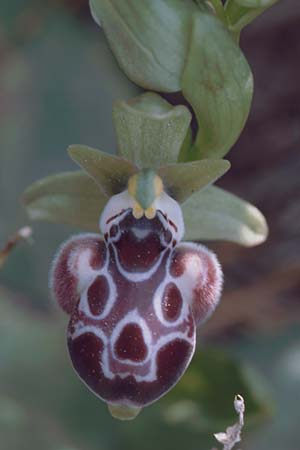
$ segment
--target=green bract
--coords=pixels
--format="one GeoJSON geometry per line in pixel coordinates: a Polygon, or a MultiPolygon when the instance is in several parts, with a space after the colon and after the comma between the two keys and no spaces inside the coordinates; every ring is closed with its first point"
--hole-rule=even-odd
{"type": "Polygon", "coordinates": [[[192,106],[195,112],[199,127],[198,135],[188,159],[194,159],[224,156],[234,144],[243,128],[249,113],[253,90],[253,80],[250,68],[243,54],[225,26],[216,18],[210,15],[197,13],[194,17],[191,32],[190,44],[182,79],[182,86],[183,94],[192,106]]]}

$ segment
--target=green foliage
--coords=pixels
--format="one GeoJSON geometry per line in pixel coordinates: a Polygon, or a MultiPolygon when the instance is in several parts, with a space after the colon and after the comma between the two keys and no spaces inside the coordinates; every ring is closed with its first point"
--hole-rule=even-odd
{"type": "MultiPolygon", "coordinates": [[[[185,160],[224,156],[234,144],[242,131],[250,110],[253,91],[253,80],[250,68],[236,40],[241,29],[240,20],[249,20],[248,15],[258,15],[275,0],[229,0],[224,8],[219,0],[209,1],[199,0],[195,2],[189,1],[184,2],[168,0],[160,0],[150,3],[144,0],[138,2],[119,0],[90,0],[93,14],[101,24],[112,49],[121,67],[131,80],[143,88],[166,92],[181,91],[196,114],[199,130],[195,143],[184,155],[185,160]]],[[[119,148],[124,129],[119,128],[118,136],[119,148]]],[[[139,122],[141,114],[136,113],[135,118],[139,122]]],[[[154,133],[151,140],[155,142],[154,133]]],[[[131,150],[125,151],[131,155],[131,150]]]]}
{"type": "Polygon", "coordinates": [[[168,192],[183,205],[187,240],[229,240],[247,246],[257,245],[266,239],[268,231],[265,219],[255,207],[222,190],[212,187],[200,192],[215,181],[228,170],[228,162],[221,159],[230,149],[237,139],[247,118],[252,100],[253,82],[251,70],[235,39],[238,30],[231,27],[234,15],[247,9],[267,8],[274,0],[228,0],[224,9],[219,0],[209,2],[201,1],[159,0],[150,4],[144,0],[139,2],[119,0],[90,0],[93,15],[102,26],[115,55],[125,73],[138,84],[151,89],[172,92],[180,89],[196,114],[198,129],[195,142],[190,128],[191,114],[185,105],[173,106],[156,93],[148,92],[128,101],[118,101],[113,108],[113,117],[120,157],[112,156],[85,146],[72,146],[69,151],[70,155],[98,184],[102,193],[98,202],[97,192],[87,180],[72,193],[66,192],[62,182],[51,197],[50,186],[55,186],[56,180],[47,178],[44,183],[49,189],[46,194],[40,190],[40,184],[34,186],[25,200],[30,217],[72,224],[94,231],[98,226],[98,219],[104,204],[103,194],[108,197],[124,190],[131,175],[140,169],[149,168],[158,171],[168,192]],[[75,218],[85,205],[86,212],[75,218]],[[87,197],[92,190],[90,201],[87,197]]]}

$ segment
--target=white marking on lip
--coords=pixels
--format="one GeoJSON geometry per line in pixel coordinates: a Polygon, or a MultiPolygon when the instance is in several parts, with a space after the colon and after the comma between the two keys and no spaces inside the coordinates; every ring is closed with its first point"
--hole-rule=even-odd
{"type": "Polygon", "coordinates": [[[164,336],[160,338],[156,344],[152,347],[151,352],[151,363],[149,371],[146,375],[133,374],[129,372],[120,373],[116,374],[121,378],[125,378],[128,376],[132,376],[138,383],[143,381],[148,382],[153,382],[157,380],[157,355],[160,350],[165,346],[175,340],[183,340],[192,346],[191,353],[185,367],[188,366],[193,356],[195,348],[195,338],[196,334],[194,332],[192,338],[188,338],[188,331],[184,332],[174,332],[164,336]]]}
{"type": "Polygon", "coordinates": [[[149,229],[141,229],[137,227],[132,227],[131,230],[132,232],[138,240],[142,240],[144,239],[150,234],[151,230],[149,229]]]}
{"type": "MultiPolygon", "coordinates": [[[[186,368],[192,359],[195,349],[196,333],[194,332],[192,337],[188,337],[189,329],[185,332],[173,332],[160,338],[154,346],[149,341],[149,337],[151,340],[151,333],[147,326],[143,328],[145,343],[148,344],[148,355],[146,360],[142,364],[146,363],[150,358],[150,369],[146,375],[139,375],[128,371],[115,373],[110,370],[108,347],[110,344],[110,340],[101,329],[92,325],[81,326],[78,322],[78,326],[75,325],[75,330],[70,336],[72,340],[86,333],[91,333],[102,340],[103,346],[102,358],[99,363],[105,377],[109,379],[113,379],[118,376],[123,379],[131,375],[138,382],[152,382],[157,380],[157,354],[163,347],[175,340],[183,340],[191,345],[191,353],[185,365],[186,368]],[[147,335],[149,331],[150,337],[147,335]]],[[[128,322],[133,322],[128,317],[137,317],[135,311],[131,311],[127,316],[128,322]]],[[[120,322],[113,332],[117,333],[120,326],[120,322]]],[[[141,365],[141,363],[133,363],[130,359],[130,364],[135,365],[141,365]]],[[[142,319],[138,316],[139,321],[142,319]]]]}
{"type": "MultiPolygon", "coordinates": [[[[94,278],[91,284],[87,286],[81,296],[79,306],[79,310],[83,312],[87,317],[94,319],[101,320],[108,316],[114,305],[116,301],[117,297],[117,291],[116,286],[110,273],[106,270],[101,270],[94,278]],[[92,314],[89,304],[88,299],[88,291],[91,286],[98,276],[104,276],[108,283],[109,289],[109,294],[104,307],[103,311],[98,315],[92,314]]],[[[99,292],[99,296],[101,296],[101,292],[99,292]]]]}
{"type": "Polygon", "coordinates": [[[155,291],[153,299],[153,305],[155,313],[159,321],[165,326],[170,327],[174,327],[178,325],[184,321],[187,317],[189,312],[189,305],[184,296],[180,284],[176,280],[172,279],[168,274],[162,282],[155,291]],[[174,321],[166,320],[163,314],[162,307],[163,296],[165,289],[168,284],[174,284],[178,289],[181,295],[182,303],[180,313],[178,318],[174,321]]]}

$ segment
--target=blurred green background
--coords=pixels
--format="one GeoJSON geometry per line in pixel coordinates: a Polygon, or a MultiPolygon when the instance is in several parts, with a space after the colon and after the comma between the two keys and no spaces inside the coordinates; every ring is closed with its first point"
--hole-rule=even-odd
{"type": "MultiPolygon", "coordinates": [[[[239,141],[229,155],[233,168],[220,184],[254,203],[266,214],[271,232],[267,243],[255,249],[244,249],[232,244],[212,244],[223,265],[225,276],[225,290],[222,303],[215,314],[200,332],[198,352],[189,370],[175,389],[159,402],[149,407],[132,423],[121,423],[111,418],[103,404],[86,389],[73,372],[65,346],[66,317],[52,305],[48,290],[48,271],[54,253],[61,242],[75,231],[63,226],[34,223],[34,243],[20,245],[11,255],[0,273],[0,450],[72,450],[167,449],[208,450],[217,445],[212,435],[234,422],[233,397],[237,392],[245,397],[247,413],[242,448],[246,450],[299,450],[300,393],[300,313],[299,206],[300,80],[300,4],[294,0],[284,0],[266,13],[245,31],[241,42],[255,75],[255,98],[249,121],[239,141]]],[[[65,151],[69,144],[82,143],[110,152],[116,151],[111,116],[112,104],[115,99],[132,97],[140,91],[122,75],[110,52],[103,35],[90,16],[86,0],[3,0],[0,10],[0,247],[27,220],[20,204],[20,196],[25,187],[37,179],[59,171],[76,169],[65,151]]]]}

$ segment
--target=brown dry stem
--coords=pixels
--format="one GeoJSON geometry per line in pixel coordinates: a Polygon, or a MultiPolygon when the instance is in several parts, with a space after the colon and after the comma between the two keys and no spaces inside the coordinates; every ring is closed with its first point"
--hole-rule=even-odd
{"type": "MultiPolygon", "coordinates": [[[[215,438],[223,445],[223,450],[232,450],[235,445],[236,444],[241,441],[241,432],[244,425],[244,419],[245,405],[243,397],[240,395],[236,395],[234,401],[234,407],[238,415],[238,422],[231,426],[227,428],[225,432],[221,432],[214,434],[215,438]]],[[[216,450],[215,448],[211,450],[216,450]]]]}
{"type": "Polygon", "coordinates": [[[2,250],[0,250],[0,269],[2,268],[7,258],[15,247],[22,241],[26,240],[27,241],[31,238],[32,234],[32,228],[28,226],[25,226],[18,230],[18,232],[10,238],[9,239],[6,243],[2,250]]]}

